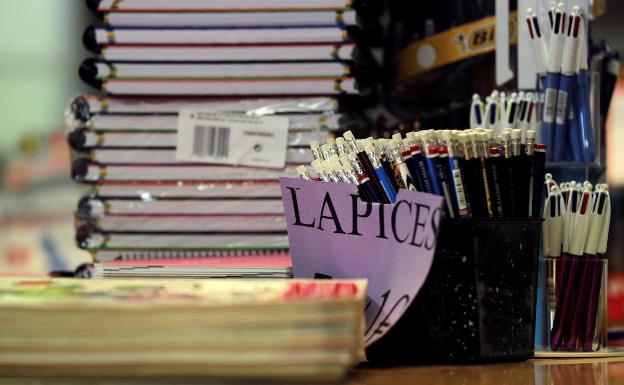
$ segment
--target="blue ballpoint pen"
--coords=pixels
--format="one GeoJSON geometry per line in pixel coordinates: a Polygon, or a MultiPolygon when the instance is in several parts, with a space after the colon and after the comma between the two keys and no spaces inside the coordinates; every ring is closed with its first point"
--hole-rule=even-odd
{"type": "MultiPolygon", "coordinates": [[[[564,40],[563,35],[565,20],[563,13],[564,8],[564,4],[560,3],[557,8],[554,18],[554,25],[551,37],[551,42],[549,50],[548,66],[547,67],[548,71],[546,76],[544,85],[545,93],[545,101],[541,129],[542,141],[548,148],[552,148],[553,141],[559,141],[562,139],[554,137],[554,127],[557,101],[557,97],[562,60],[562,52],[564,40]]],[[[554,151],[547,152],[547,160],[552,161],[554,151]]]]}
{"type": "Polygon", "coordinates": [[[579,139],[582,156],[582,161],[587,162],[593,162],[595,159],[595,141],[591,121],[591,114],[589,102],[589,85],[587,39],[586,26],[585,21],[582,17],[579,29],[580,46],[579,73],[577,79],[577,97],[576,110],[578,114],[578,131],[577,135],[572,135],[579,139]]]}
{"type": "MultiPolygon", "coordinates": [[[[561,161],[565,159],[565,154],[568,150],[567,144],[570,137],[568,122],[570,100],[575,91],[576,72],[578,49],[578,33],[580,21],[579,11],[578,7],[574,7],[573,11],[569,18],[564,45],[561,71],[562,75],[559,81],[559,89],[557,97],[557,104],[555,122],[554,140],[553,145],[553,160],[557,161],[561,161]]],[[[572,139],[572,149],[576,159],[576,155],[580,149],[576,148],[572,139]]]]}

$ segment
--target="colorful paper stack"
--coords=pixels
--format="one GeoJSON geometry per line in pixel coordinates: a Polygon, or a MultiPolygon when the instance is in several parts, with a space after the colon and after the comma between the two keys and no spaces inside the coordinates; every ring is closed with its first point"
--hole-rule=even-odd
{"type": "Polygon", "coordinates": [[[72,169],[73,179],[93,186],[79,204],[76,216],[78,246],[91,251],[98,265],[97,276],[221,276],[252,277],[291,276],[286,229],[278,182],[279,176],[294,176],[296,167],[314,159],[308,145],[316,141],[323,142],[352,121],[340,111],[339,100],[356,97],[352,55],[356,13],[346,0],[308,0],[294,4],[280,0],[257,2],[237,0],[227,2],[198,0],[180,1],[87,1],[103,20],[105,24],[88,28],[84,37],[86,46],[99,52],[99,58],[86,60],[79,70],[81,78],[107,94],[103,95],[81,95],[71,100],[67,112],[70,145],[75,151],[72,169]],[[240,116],[266,126],[275,123],[275,140],[248,148],[281,160],[269,168],[242,162],[213,162],[211,157],[220,156],[224,159],[242,149],[242,144],[230,138],[237,134],[230,126],[206,126],[196,122],[181,140],[183,116],[219,118],[224,114],[240,116]],[[180,142],[189,141],[193,157],[180,159],[180,142]],[[283,145],[276,126],[284,122],[283,145]],[[230,257],[223,260],[205,261],[215,257],[230,257]],[[182,264],[170,260],[186,258],[182,264]],[[237,263],[231,257],[245,257],[237,263]]]}

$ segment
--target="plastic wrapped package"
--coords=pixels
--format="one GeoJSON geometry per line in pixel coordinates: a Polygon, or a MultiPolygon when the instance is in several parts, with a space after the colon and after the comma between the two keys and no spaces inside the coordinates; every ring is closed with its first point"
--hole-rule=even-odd
{"type": "MultiPolygon", "coordinates": [[[[70,127],[81,128],[86,128],[91,131],[100,132],[118,131],[125,132],[139,131],[166,132],[173,132],[177,131],[178,119],[178,112],[172,113],[166,113],[156,114],[130,113],[118,114],[102,113],[91,115],[87,117],[75,116],[71,121],[70,127]]],[[[314,112],[310,113],[300,113],[280,114],[278,115],[289,119],[289,131],[335,130],[340,128],[339,123],[341,115],[333,112],[314,112]]],[[[274,114],[261,114],[263,115],[245,113],[246,115],[257,116],[276,115],[274,114]]],[[[234,113],[244,113],[242,112],[231,112],[234,113]]],[[[205,110],[197,109],[201,111],[205,110]]]]}
{"type": "MultiPolygon", "coordinates": [[[[79,154],[93,162],[104,165],[127,164],[158,165],[189,165],[194,163],[184,162],[176,159],[176,149],[122,149],[94,148],[82,154],[79,154]]],[[[306,148],[288,148],[286,151],[286,164],[295,164],[310,163],[314,158],[310,149],[306,148]]],[[[209,167],[211,166],[201,162],[203,167],[209,167]]]]}
{"type": "MultiPolygon", "coordinates": [[[[68,134],[68,141],[73,149],[80,151],[92,148],[104,148],[108,147],[123,148],[176,148],[176,131],[168,132],[151,132],[140,131],[136,132],[122,131],[116,131],[96,132],[83,129],[76,129],[68,134]]],[[[290,131],[288,135],[288,145],[306,147],[310,145],[310,142],[315,141],[322,143],[326,142],[330,134],[326,131],[290,131]]]]}
{"type": "Polygon", "coordinates": [[[140,114],[177,114],[180,109],[195,109],[210,112],[221,112],[244,113],[250,115],[262,115],[308,113],[322,113],[333,112],[337,110],[338,104],[335,98],[327,97],[299,98],[295,97],[237,98],[178,98],[156,97],[143,98],[133,97],[117,97],[88,94],[81,94],[70,100],[66,109],[66,119],[69,127],[75,127],[75,120],[86,121],[94,114],[102,113],[117,114],[133,113],[140,114]]]}

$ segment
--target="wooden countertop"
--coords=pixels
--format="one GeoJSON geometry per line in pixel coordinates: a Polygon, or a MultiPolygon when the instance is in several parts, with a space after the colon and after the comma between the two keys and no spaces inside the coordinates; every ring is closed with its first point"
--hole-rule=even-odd
{"type": "Polygon", "coordinates": [[[454,365],[395,367],[387,367],[381,368],[364,365],[352,370],[346,384],[351,385],[392,385],[415,384],[438,385],[603,385],[624,384],[624,358],[608,358],[606,359],[568,359],[532,360],[528,362],[480,365],[470,365],[458,366],[454,365]]]}
{"type": "MultiPolygon", "coordinates": [[[[318,384],[322,385],[492,385],[624,385],[624,358],[607,358],[603,359],[577,359],[533,360],[528,362],[480,365],[458,365],[379,367],[362,365],[350,371],[349,376],[341,384],[318,384]]],[[[110,378],[87,377],[61,378],[54,377],[38,378],[36,373],[32,373],[33,377],[5,378],[0,377],[0,384],[23,385],[223,385],[236,383],[208,378],[162,378],[158,377],[110,378]]],[[[317,385],[314,381],[294,382],[285,380],[281,382],[264,382],[261,380],[241,383],[245,385],[317,385]]]]}

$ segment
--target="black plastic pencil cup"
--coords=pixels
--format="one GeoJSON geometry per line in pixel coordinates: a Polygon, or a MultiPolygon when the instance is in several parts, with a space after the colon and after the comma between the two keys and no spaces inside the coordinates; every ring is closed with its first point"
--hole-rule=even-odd
{"type": "Polygon", "coordinates": [[[421,290],[403,316],[386,335],[366,350],[368,361],[380,363],[452,363],[519,361],[533,357],[539,249],[541,241],[541,219],[502,219],[442,220],[435,256],[430,272],[421,290]]]}

